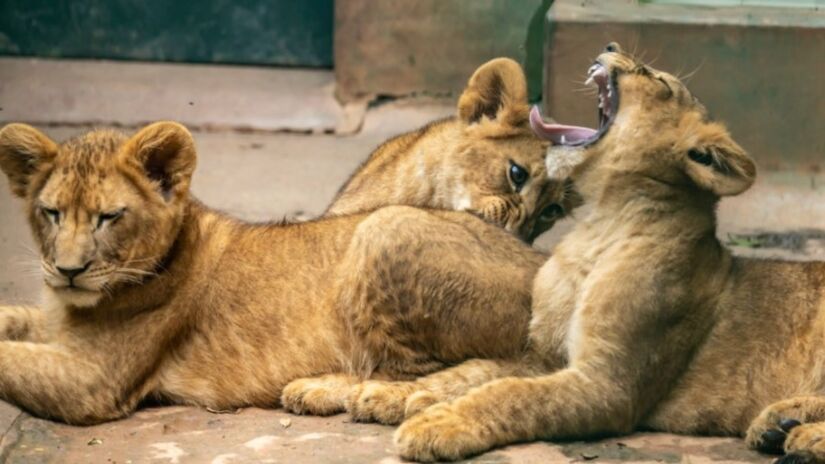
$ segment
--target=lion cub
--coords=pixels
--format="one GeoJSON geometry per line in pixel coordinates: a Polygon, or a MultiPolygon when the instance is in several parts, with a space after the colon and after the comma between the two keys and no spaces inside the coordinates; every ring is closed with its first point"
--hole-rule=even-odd
{"type": "Polygon", "coordinates": [[[583,438],[631,432],[638,427],[681,433],[745,435],[749,445],[767,451],[789,453],[784,462],[825,462],[825,282],[825,263],[796,263],[732,257],[716,237],[716,206],[721,196],[736,195],[750,188],[756,173],[754,163],[677,78],[640,63],[611,43],[589,70],[589,77],[599,90],[599,128],[595,129],[544,123],[536,112],[532,120],[538,133],[556,143],[548,155],[548,176],[571,179],[593,209],[558,246],[535,280],[529,349],[522,361],[503,363],[475,361],[412,383],[370,383],[359,392],[391,412],[405,398],[410,416],[410,401],[427,390],[448,398],[494,377],[524,375],[491,381],[454,400],[433,405],[404,422],[395,435],[401,456],[418,460],[457,459],[501,445],[529,440],[583,438]]]}
{"type": "Polygon", "coordinates": [[[222,409],[252,405],[276,407],[284,385],[295,378],[338,372],[408,379],[472,357],[512,356],[526,341],[531,281],[545,257],[505,231],[469,214],[394,206],[373,212],[292,224],[248,224],[209,209],[190,195],[189,188],[197,160],[192,135],[179,123],[161,122],[147,126],[131,137],[112,131],[94,131],[58,145],[30,126],[14,123],[0,129],[0,165],[13,192],[25,201],[25,211],[40,254],[45,283],[46,308],[0,307],[0,397],[41,416],[76,424],[89,424],[125,416],[145,397],[222,409]]]}
{"type": "Polygon", "coordinates": [[[580,204],[580,199],[567,181],[548,180],[544,163],[548,142],[537,137],[530,129],[526,79],[521,67],[512,59],[498,58],[485,63],[474,72],[458,103],[458,115],[393,138],[378,147],[340,190],[324,215],[341,215],[367,211],[389,204],[394,204],[467,211],[516,234],[529,243],[580,204]]]}

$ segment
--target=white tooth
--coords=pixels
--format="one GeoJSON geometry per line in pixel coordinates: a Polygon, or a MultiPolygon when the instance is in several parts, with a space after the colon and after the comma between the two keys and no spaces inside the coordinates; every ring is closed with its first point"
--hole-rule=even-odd
{"type": "Polygon", "coordinates": [[[588,74],[591,75],[599,68],[599,65],[597,64],[595,64],[591,66],[588,71],[588,74]]]}
{"type": "Polygon", "coordinates": [[[585,85],[592,85],[594,81],[593,77],[591,76],[585,81],[585,85]]]}
{"type": "Polygon", "coordinates": [[[564,144],[566,143],[566,136],[564,135],[562,135],[560,141],[561,139],[561,143],[564,144]]]}
{"type": "Polygon", "coordinates": [[[612,89],[608,89],[607,97],[610,98],[612,97],[612,89]]]}
{"type": "Polygon", "coordinates": [[[603,108],[603,103],[602,99],[599,99],[598,108],[603,108]]]}

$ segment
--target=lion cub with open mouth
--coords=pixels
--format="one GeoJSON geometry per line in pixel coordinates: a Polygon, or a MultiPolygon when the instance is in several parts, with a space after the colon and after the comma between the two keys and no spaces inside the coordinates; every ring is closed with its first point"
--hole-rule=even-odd
{"type": "Polygon", "coordinates": [[[669,432],[747,436],[748,445],[762,450],[788,453],[787,462],[825,462],[825,297],[825,263],[796,263],[733,257],[716,239],[716,206],[720,197],[739,194],[750,187],[756,174],[754,163],[677,78],[640,63],[611,44],[590,69],[589,77],[599,90],[599,129],[547,124],[535,113],[532,120],[537,132],[556,143],[548,155],[548,173],[563,178],[570,176],[593,209],[560,244],[535,279],[529,351],[520,363],[473,362],[412,383],[394,383],[362,390],[386,405],[389,398],[412,400],[426,389],[447,398],[493,377],[520,375],[489,382],[450,402],[430,406],[404,422],[395,435],[401,455],[416,460],[457,459],[501,445],[529,440],[583,438],[628,433],[640,426],[669,432]]]}

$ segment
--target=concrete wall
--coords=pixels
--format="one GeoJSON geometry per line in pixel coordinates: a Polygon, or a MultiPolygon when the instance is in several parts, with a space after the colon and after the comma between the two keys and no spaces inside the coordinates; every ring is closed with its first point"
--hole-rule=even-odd
{"type": "MultiPolygon", "coordinates": [[[[335,5],[335,39],[334,46],[335,68],[339,97],[345,101],[367,96],[386,95],[400,96],[417,93],[436,94],[454,93],[462,89],[473,70],[485,61],[498,56],[509,56],[524,63],[530,61],[538,65],[541,61],[542,25],[544,13],[550,5],[551,0],[414,0],[336,0],[335,5]],[[527,59],[532,52],[536,55],[534,60],[527,59]]],[[[536,70],[536,95],[540,90],[540,65],[536,70]]]]}

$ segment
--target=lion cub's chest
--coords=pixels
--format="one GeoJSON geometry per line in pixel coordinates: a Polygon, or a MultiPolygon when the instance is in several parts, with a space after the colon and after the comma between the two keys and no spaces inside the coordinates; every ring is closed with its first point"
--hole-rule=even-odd
{"type": "Polygon", "coordinates": [[[576,309],[580,304],[589,277],[601,264],[601,259],[610,253],[620,243],[617,238],[610,234],[606,236],[583,226],[581,231],[574,230],[555,249],[551,258],[539,271],[534,282],[533,316],[530,326],[530,333],[532,344],[547,359],[560,359],[566,362],[569,358],[570,347],[576,344],[576,309]]]}

